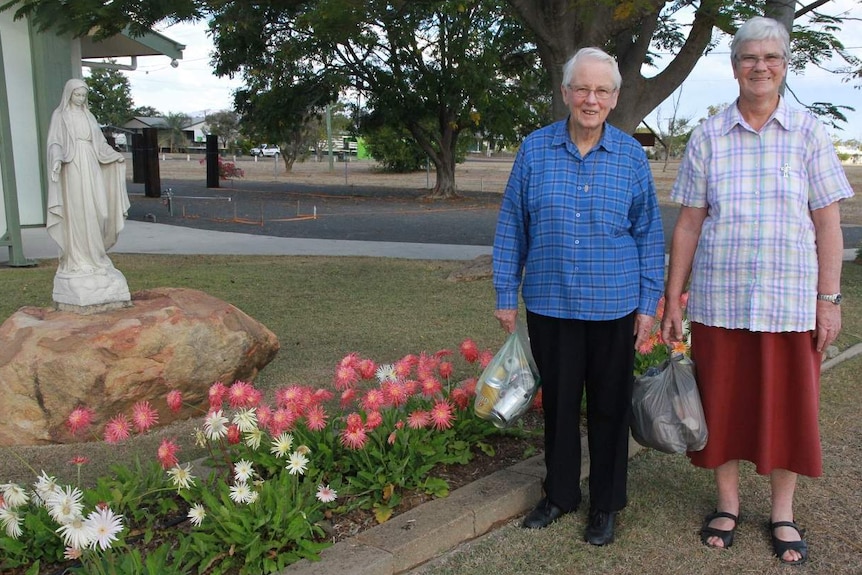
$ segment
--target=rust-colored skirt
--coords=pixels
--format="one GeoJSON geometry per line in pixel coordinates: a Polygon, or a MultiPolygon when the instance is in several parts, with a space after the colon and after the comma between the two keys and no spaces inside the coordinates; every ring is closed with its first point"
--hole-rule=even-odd
{"type": "Polygon", "coordinates": [[[745,460],[754,463],[758,474],[768,474],[777,468],[816,478],[822,474],[822,458],[818,417],[821,355],[817,352],[811,332],[766,333],[706,326],[692,322],[691,326],[692,340],[692,353],[709,435],[705,450],[687,453],[693,465],[711,469],[732,460],[745,460]]]}

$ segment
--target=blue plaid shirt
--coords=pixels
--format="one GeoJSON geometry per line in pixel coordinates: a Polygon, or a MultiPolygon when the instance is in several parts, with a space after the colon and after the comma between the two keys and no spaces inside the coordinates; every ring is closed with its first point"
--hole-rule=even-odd
{"type": "Polygon", "coordinates": [[[659,209],[650,167],[640,143],[607,123],[599,143],[583,158],[571,140],[565,119],[535,131],[525,139],[518,152],[502,201],[493,248],[493,281],[497,294],[496,309],[517,309],[519,286],[528,311],[552,317],[596,321],[617,319],[635,310],[640,314],[654,315],[663,290],[664,268],[664,240],[659,209]]]}

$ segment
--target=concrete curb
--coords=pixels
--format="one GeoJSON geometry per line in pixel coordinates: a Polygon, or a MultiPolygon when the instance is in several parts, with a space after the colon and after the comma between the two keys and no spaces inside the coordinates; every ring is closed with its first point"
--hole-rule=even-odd
{"type": "MultiPolygon", "coordinates": [[[[506,469],[498,471],[452,492],[447,498],[430,501],[323,551],[320,562],[301,561],[286,568],[279,575],[331,575],[336,572],[353,575],[397,575],[419,566],[465,543],[489,532],[503,523],[526,513],[542,497],[542,482],[545,473],[543,455],[537,455],[506,469]]],[[[862,344],[857,344],[822,364],[821,370],[825,371],[846,360],[862,354],[862,344]]],[[[581,481],[589,475],[589,461],[586,437],[582,437],[582,456],[581,481]]],[[[630,438],[629,458],[645,449],[630,438]]]]}
{"type": "MultiPolygon", "coordinates": [[[[447,498],[430,501],[395,517],[348,540],[344,540],[323,551],[319,562],[301,561],[282,570],[280,575],[331,575],[335,573],[348,573],[352,575],[395,575],[412,569],[466,542],[488,533],[502,523],[526,513],[542,497],[542,483],[545,473],[543,455],[538,455],[505,469],[498,471],[452,492],[447,498]]],[[[582,437],[582,452],[581,481],[589,475],[589,461],[586,437],[582,437]]],[[[644,449],[630,438],[629,457],[644,449]]]]}

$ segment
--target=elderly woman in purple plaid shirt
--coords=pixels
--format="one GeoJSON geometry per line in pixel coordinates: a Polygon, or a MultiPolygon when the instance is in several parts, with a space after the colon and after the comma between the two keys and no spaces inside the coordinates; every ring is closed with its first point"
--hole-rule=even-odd
{"type": "Polygon", "coordinates": [[[498,222],[493,251],[494,284],[497,294],[495,315],[507,332],[514,331],[520,290],[525,306],[532,350],[541,376],[545,427],[545,496],[523,521],[525,528],[543,528],[581,503],[580,476],[581,460],[580,415],[582,393],[586,387],[590,466],[590,510],[584,539],[595,546],[613,542],[616,515],[626,504],[627,460],[633,374],[634,348],[649,337],[663,285],[664,239],[651,170],[641,146],[633,138],[605,122],[609,112],[616,106],[621,80],[615,59],[597,48],[586,48],[577,52],[563,68],[562,95],[570,111],[567,118],[531,133],[521,145],[505,191],[498,222]]]}
{"type": "Polygon", "coordinates": [[[818,420],[821,353],[837,338],[841,325],[840,279],[843,248],[838,201],[854,195],[827,133],[810,114],[789,107],[780,92],[791,49],[787,30],[775,20],[757,17],[741,25],[731,45],[731,64],[740,89],[737,101],[693,130],[671,197],[682,204],[673,234],[662,333],[667,342],[682,337],[680,297],[691,277],[687,314],[691,322],[692,348],[709,434],[706,449],[688,454],[694,465],[713,470],[717,491],[716,509],[705,517],[700,536],[705,546],[729,548],[740,520],[739,460],[752,461],[758,474],[769,475],[772,495],[769,525],[774,553],[785,564],[802,564],[809,550],[792,512],[797,473],[813,477],[823,473],[818,420]]]}

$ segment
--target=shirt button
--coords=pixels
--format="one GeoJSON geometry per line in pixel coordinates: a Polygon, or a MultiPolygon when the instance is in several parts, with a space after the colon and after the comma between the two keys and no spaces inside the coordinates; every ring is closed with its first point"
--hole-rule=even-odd
{"type": "Polygon", "coordinates": [[[578,219],[581,215],[579,212],[575,214],[577,218],[578,216],[578,219]]]}
{"type": "Polygon", "coordinates": [[[577,187],[578,190],[582,190],[583,188],[583,186],[579,185],[577,187]]]}
{"type": "Polygon", "coordinates": [[[575,240],[574,243],[577,245],[580,243],[579,240],[575,240]]]}

